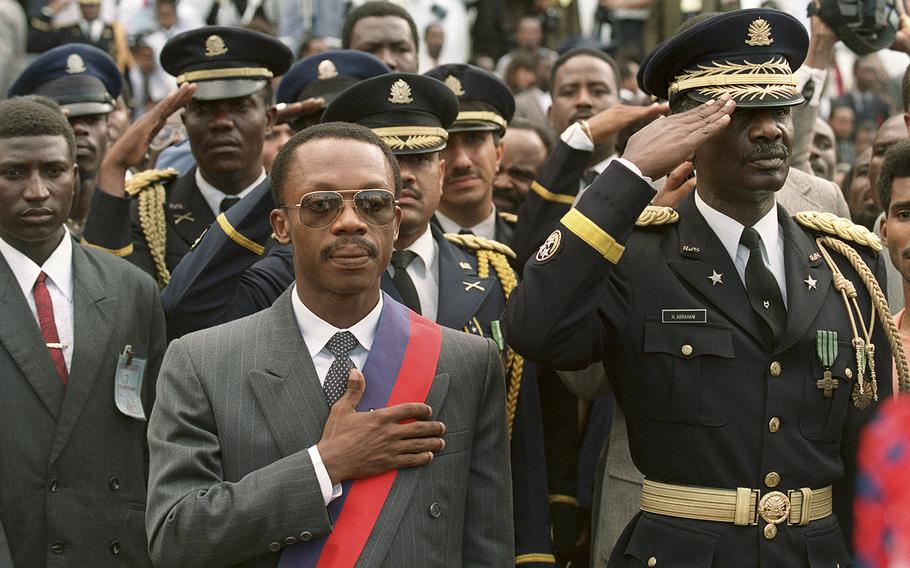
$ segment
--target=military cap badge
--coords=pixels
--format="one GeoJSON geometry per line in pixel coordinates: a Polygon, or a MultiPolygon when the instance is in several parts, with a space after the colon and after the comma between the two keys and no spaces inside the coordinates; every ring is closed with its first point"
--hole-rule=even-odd
{"type": "Polygon", "coordinates": [[[318,63],[317,72],[317,80],[327,80],[338,76],[338,70],[333,61],[326,59],[318,63]]]}
{"type": "Polygon", "coordinates": [[[228,49],[223,39],[218,35],[210,35],[205,42],[205,56],[212,57],[222,55],[228,52],[228,49]]]}
{"type": "Polygon", "coordinates": [[[86,72],[86,67],[84,62],[81,56],[77,53],[73,53],[67,57],[66,66],[66,72],[70,74],[75,74],[82,73],[86,72]]]}
{"type": "Polygon", "coordinates": [[[773,38],[771,38],[771,28],[769,23],[762,18],[758,18],[751,23],[748,29],[748,39],[744,42],[750,46],[765,46],[773,44],[773,38]]]}
{"type": "Polygon", "coordinates": [[[444,84],[457,96],[463,96],[465,93],[463,86],[460,80],[456,76],[450,75],[445,79],[444,84]]]}
{"type": "Polygon", "coordinates": [[[388,101],[395,104],[408,104],[413,102],[410,86],[403,80],[400,79],[391,85],[388,101]]]}

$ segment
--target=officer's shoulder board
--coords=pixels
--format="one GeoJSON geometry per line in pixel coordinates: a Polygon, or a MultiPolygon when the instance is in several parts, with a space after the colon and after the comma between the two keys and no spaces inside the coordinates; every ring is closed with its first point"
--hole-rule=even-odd
{"type": "Polygon", "coordinates": [[[833,236],[845,241],[861,245],[869,248],[876,252],[881,251],[883,247],[878,237],[865,227],[854,223],[850,220],[827,212],[805,211],[797,213],[794,217],[797,223],[815,232],[833,236]]]}
{"type": "Polygon", "coordinates": [[[674,224],[678,222],[679,218],[679,214],[671,207],[659,206],[647,206],[639,216],[635,223],[635,227],[650,227],[674,224]]]}
{"type": "Polygon", "coordinates": [[[508,224],[513,225],[517,224],[518,218],[517,214],[506,212],[499,212],[499,217],[508,224]]]}
{"type": "Polygon", "coordinates": [[[480,237],[475,235],[446,233],[445,238],[457,246],[474,252],[481,251],[487,251],[505,256],[509,258],[516,258],[516,253],[508,246],[500,242],[480,237]]]}
{"type": "Polygon", "coordinates": [[[179,172],[173,168],[168,168],[163,170],[158,170],[152,169],[139,172],[133,175],[131,179],[125,184],[125,191],[128,196],[134,197],[146,190],[154,187],[160,184],[166,184],[179,176],[179,172]]]}

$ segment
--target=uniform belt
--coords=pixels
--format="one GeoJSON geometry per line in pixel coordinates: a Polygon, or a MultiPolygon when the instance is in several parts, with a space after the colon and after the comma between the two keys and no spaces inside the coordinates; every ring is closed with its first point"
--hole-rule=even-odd
{"type": "Polygon", "coordinates": [[[730,490],[660,483],[645,479],[639,504],[642,511],[674,517],[691,519],[732,523],[739,526],[757,525],[759,517],[772,525],[785,522],[789,525],[805,526],[811,521],[819,520],[832,514],[832,486],[819,489],[802,488],[785,492],[773,491],[762,494],[760,490],[747,488],[738,488],[730,490]]]}

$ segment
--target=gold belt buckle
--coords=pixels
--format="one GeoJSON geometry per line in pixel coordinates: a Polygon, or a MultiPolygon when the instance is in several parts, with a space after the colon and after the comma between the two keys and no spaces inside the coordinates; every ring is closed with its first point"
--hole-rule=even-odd
{"type": "Polygon", "coordinates": [[[767,522],[771,524],[779,524],[789,519],[791,508],[791,503],[789,498],[785,494],[778,491],[773,491],[762,496],[759,502],[758,507],[759,515],[767,522]]]}

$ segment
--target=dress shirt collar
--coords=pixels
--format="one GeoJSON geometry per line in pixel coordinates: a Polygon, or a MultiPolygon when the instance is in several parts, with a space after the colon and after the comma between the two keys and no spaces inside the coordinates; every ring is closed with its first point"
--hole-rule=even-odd
{"type": "MultiPolygon", "coordinates": [[[[696,189],[695,198],[696,206],[727,251],[731,259],[735,262],[744,225],[711,207],[702,199],[696,189]]],[[[769,212],[752,226],[759,233],[765,253],[771,266],[776,266],[781,253],[780,240],[780,231],[777,221],[777,206],[771,208],[769,212]]]]}
{"type": "Polygon", "coordinates": [[[405,249],[414,252],[423,263],[427,270],[431,269],[434,265],[438,256],[438,248],[432,236],[432,232],[428,224],[423,234],[409,246],[405,249]]]}
{"type": "Polygon", "coordinates": [[[379,300],[374,308],[361,320],[346,330],[336,327],[320,318],[309,309],[300,299],[295,285],[292,296],[292,305],[298,326],[309,351],[311,358],[324,349],[327,343],[335,333],[342,331],[350,331],[356,338],[360,346],[369,351],[376,335],[383,304],[382,294],[380,293],[379,300]]]}
{"type": "MultiPolygon", "coordinates": [[[[220,208],[222,200],[229,195],[214,187],[214,186],[206,181],[197,166],[195,173],[195,181],[197,186],[210,209],[216,217],[221,213],[220,208]]],[[[260,175],[254,183],[235,195],[237,197],[241,199],[251,192],[256,187],[264,181],[266,177],[265,169],[263,168],[260,175]]]]}
{"type": "Polygon", "coordinates": [[[435,214],[444,232],[449,233],[459,233],[460,230],[465,229],[469,230],[477,236],[491,240],[495,240],[495,234],[497,211],[495,207],[493,207],[490,215],[479,223],[471,227],[461,227],[458,223],[437,210],[435,214]]]}
{"type": "Polygon", "coordinates": [[[29,258],[0,237],[0,252],[12,271],[25,297],[30,297],[39,273],[44,271],[70,303],[73,295],[72,246],[72,237],[64,225],[65,233],[60,243],[48,258],[43,265],[39,266],[29,258]]]}

